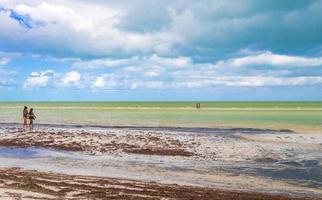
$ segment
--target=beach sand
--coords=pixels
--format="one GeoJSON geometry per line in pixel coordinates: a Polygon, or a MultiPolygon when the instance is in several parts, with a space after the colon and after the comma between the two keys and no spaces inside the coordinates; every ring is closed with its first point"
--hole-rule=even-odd
{"type": "Polygon", "coordinates": [[[176,185],[162,184],[135,181],[131,180],[111,179],[88,176],[80,176],[52,173],[46,173],[34,171],[17,169],[17,168],[4,169],[0,168],[0,198],[13,199],[94,199],[175,199],[190,199],[207,200],[211,199],[216,200],[222,199],[251,200],[260,200],[264,199],[271,200],[278,200],[305,199],[303,198],[297,198],[284,195],[274,195],[252,192],[231,191],[197,187],[176,185]]]}
{"type": "Polygon", "coordinates": [[[23,131],[15,125],[1,125],[0,132],[0,197],[31,199],[54,199],[55,195],[68,199],[88,198],[107,199],[175,199],[318,199],[322,194],[322,135],[317,133],[312,134],[295,132],[283,130],[241,129],[218,129],[122,127],[40,126],[32,132],[23,131]]]}

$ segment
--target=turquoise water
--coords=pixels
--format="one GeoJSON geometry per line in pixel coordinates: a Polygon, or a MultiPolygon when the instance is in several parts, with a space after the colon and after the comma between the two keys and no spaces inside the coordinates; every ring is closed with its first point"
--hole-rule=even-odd
{"type": "Polygon", "coordinates": [[[195,102],[97,102],[16,102],[12,103],[3,101],[0,105],[0,122],[21,122],[21,116],[23,105],[34,108],[37,116],[36,123],[71,124],[119,125],[130,126],[171,126],[194,127],[238,127],[261,128],[273,128],[282,129],[322,131],[322,102],[212,102],[201,102],[202,109],[198,110],[194,108],[195,102]]]}
{"type": "MultiPolygon", "coordinates": [[[[144,108],[148,107],[149,108],[153,107],[174,108],[191,107],[195,107],[196,102],[0,102],[0,107],[17,106],[21,106],[25,105],[37,107],[82,107],[108,108],[123,107],[133,107],[144,108]]],[[[201,106],[204,108],[277,108],[295,108],[299,107],[304,108],[322,108],[322,102],[271,102],[266,102],[201,102],[201,106]]]]}

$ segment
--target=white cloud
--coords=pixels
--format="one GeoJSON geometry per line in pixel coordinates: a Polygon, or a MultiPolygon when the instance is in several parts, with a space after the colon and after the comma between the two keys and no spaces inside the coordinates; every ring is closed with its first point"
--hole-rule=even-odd
{"type": "MultiPolygon", "coordinates": [[[[317,57],[313,58],[274,54],[267,51],[259,52],[247,51],[244,50],[240,52],[248,55],[241,57],[237,57],[219,61],[214,64],[210,63],[195,63],[190,57],[161,57],[156,55],[148,56],[138,56],[127,59],[116,59],[106,58],[84,61],[80,61],[73,64],[75,68],[89,69],[102,68],[106,67],[114,73],[115,84],[112,86],[116,88],[133,89],[145,88],[152,89],[159,89],[174,88],[178,89],[191,88],[198,88],[220,86],[252,87],[271,86],[288,86],[311,85],[321,85],[321,79],[319,75],[313,73],[312,68],[308,68],[307,76],[299,75],[298,69],[302,70],[300,74],[307,68],[301,68],[295,67],[301,65],[319,68],[321,58],[317,57]]],[[[92,88],[105,88],[105,78],[100,76],[96,78],[92,88]]]]}
{"type": "Polygon", "coordinates": [[[138,63],[139,60],[138,57],[131,57],[133,58],[125,59],[113,59],[107,58],[97,59],[86,61],[82,61],[74,62],[72,65],[72,67],[77,68],[92,69],[97,68],[104,68],[104,67],[108,68],[125,66],[130,65],[136,63],[138,63]]]}
{"type": "Polygon", "coordinates": [[[160,57],[154,54],[154,55],[148,58],[145,58],[145,60],[149,63],[153,65],[161,66],[176,67],[186,67],[192,63],[192,59],[189,57],[182,57],[184,56],[170,58],[160,57]]]}
{"type": "Polygon", "coordinates": [[[9,63],[10,62],[10,58],[6,57],[0,57],[0,66],[3,65],[5,65],[9,63]]]}
{"type": "Polygon", "coordinates": [[[293,86],[314,85],[322,85],[322,76],[316,76],[318,77],[313,76],[307,77],[302,76],[300,77],[275,77],[267,76],[269,77],[261,76],[228,76],[226,77],[216,77],[202,80],[202,79],[193,80],[175,83],[173,87],[204,88],[216,86],[226,86],[249,87],[273,86],[293,86]]]}
{"type": "Polygon", "coordinates": [[[67,72],[61,79],[61,82],[63,86],[75,86],[80,85],[81,75],[78,71],[69,71],[71,72],[67,72]]]}
{"type": "Polygon", "coordinates": [[[46,71],[35,72],[31,72],[30,74],[25,81],[23,85],[23,88],[28,89],[32,89],[42,87],[54,87],[58,88],[65,87],[74,87],[81,88],[85,87],[88,82],[85,78],[83,82],[85,83],[81,82],[82,76],[78,71],[71,71],[64,74],[56,72],[52,70],[44,70],[46,71]]]}
{"type": "Polygon", "coordinates": [[[245,67],[257,65],[260,65],[264,67],[268,65],[269,66],[278,66],[283,67],[287,66],[295,67],[299,66],[304,67],[308,67],[321,66],[322,64],[322,57],[311,57],[313,58],[308,57],[294,56],[275,54],[269,51],[267,51],[257,55],[253,55],[225,60],[218,61],[215,66],[222,67],[228,66],[233,67],[245,67]]]}
{"type": "Polygon", "coordinates": [[[36,72],[32,72],[25,82],[24,82],[23,86],[25,89],[29,89],[41,87],[45,87],[47,86],[50,79],[54,77],[55,73],[54,71],[50,70],[45,70],[47,71],[36,72]]]}
{"type": "Polygon", "coordinates": [[[90,17],[88,18],[79,14],[75,10],[64,5],[52,4],[45,2],[43,2],[34,6],[23,4],[19,4],[14,7],[14,10],[18,13],[22,15],[28,15],[32,19],[37,22],[45,22],[49,24],[63,24],[72,28],[78,31],[82,31],[92,30],[94,26],[92,22],[90,17]]]}
{"type": "Polygon", "coordinates": [[[14,70],[10,69],[6,66],[12,59],[12,58],[17,55],[13,53],[8,53],[0,51],[0,87],[3,88],[9,88],[15,84],[16,83],[15,79],[15,75],[17,75],[17,72],[14,70]]]}
{"type": "Polygon", "coordinates": [[[8,85],[10,83],[8,82],[10,81],[6,80],[1,79],[0,82],[0,87],[3,87],[8,85]]]}
{"type": "MultiPolygon", "coordinates": [[[[243,51],[249,55],[241,57],[235,57],[214,63],[195,63],[190,57],[161,57],[156,55],[131,57],[127,59],[118,59],[104,58],[82,61],[75,61],[72,67],[83,69],[82,74],[77,71],[72,71],[62,74],[57,75],[53,80],[55,87],[73,87],[81,89],[105,90],[122,89],[176,89],[199,88],[209,88],[219,86],[242,87],[283,86],[298,86],[313,85],[317,86],[322,84],[322,76],[319,72],[319,57],[313,58],[291,56],[274,54],[270,52],[259,52],[243,51]],[[311,66],[304,68],[293,67],[291,63],[311,66]],[[109,74],[104,71],[101,75],[102,70],[108,70],[109,74]],[[93,69],[100,68],[97,72],[93,69]],[[318,74],[313,74],[315,69],[318,74]],[[271,66],[278,66],[277,68],[271,66]]],[[[24,85],[33,85],[46,86],[49,78],[42,73],[37,72],[33,72],[24,85]]]]}
{"type": "Polygon", "coordinates": [[[209,0],[203,1],[160,1],[156,2],[140,1],[87,1],[65,0],[50,1],[30,0],[26,1],[20,0],[2,0],[0,6],[7,10],[0,12],[0,39],[9,41],[12,46],[22,51],[43,54],[47,53],[55,55],[80,56],[87,58],[92,56],[123,55],[149,55],[153,53],[164,56],[189,55],[206,58],[210,55],[222,55],[252,45],[256,45],[274,50],[279,49],[285,52],[307,52],[321,43],[319,25],[322,16],[318,10],[322,5],[321,1],[295,3],[288,7],[283,3],[277,8],[254,0],[226,2],[209,0]],[[26,17],[25,21],[31,25],[30,29],[23,28],[19,22],[10,16],[10,10],[14,11],[21,16],[26,17]],[[299,23],[303,29],[298,29],[299,23]],[[292,37],[287,36],[292,31],[292,37]]]}
{"type": "Polygon", "coordinates": [[[180,43],[180,37],[176,36],[175,33],[164,30],[157,32],[148,32],[142,33],[134,32],[118,29],[117,26],[120,22],[121,18],[126,14],[126,8],[89,3],[85,2],[70,1],[66,0],[55,3],[46,2],[30,3],[17,3],[5,4],[6,10],[0,12],[0,23],[3,25],[0,27],[1,37],[11,41],[14,44],[24,43],[25,45],[21,47],[21,51],[25,46],[32,47],[34,53],[42,51],[46,43],[46,49],[56,52],[57,49],[75,54],[96,55],[105,55],[115,51],[126,52],[139,52],[143,53],[150,52],[171,52],[173,44],[180,43]],[[28,24],[29,30],[26,30],[21,24],[11,17],[11,10],[22,16],[27,16],[24,23],[28,24]],[[16,43],[16,38],[19,38],[19,43],[16,43]]]}
{"type": "Polygon", "coordinates": [[[103,88],[104,87],[106,83],[103,76],[100,76],[96,78],[94,84],[93,83],[93,88],[103,88]]]}
{"type": "Polygon", "coordinates": [[[176,57],[166,58],[168,57],[161,57],[155,54],[154,54],[150,56],[142,56],[140,57],[136,56],[125,59],[117,59],[105,58],[74,62],[71,67],[78,68],[87,69],[102,68],[107,67],[105,68],[119,67],[140,66],[144,65],[145,66],[154,66],[167,67],[178,68],[185,67],[189,66],[192,62],[191,58],[182,56],[176,57]]]}
{"type": "Polygon", "coordinates": [[[91,88],[95,90],[98,89],[112,89],[118,86],[118,85],[121,81],[116,79],[118,78],[113,74],[102,74],[104,75],[97,76],[93,82],[92,83],[91,88]]]}
{"type": "Polygon", "coordinates": [[[160,72],[154,71],[148,71],[143,74],[147,77],[158,77],[160,74],[160,72]]]}
{"type": "Polygon", "coordinates": [[[0,50],[0,67],[3,66],[7,65],[8,64],[15,58],[21,56],[21,54],[20,53],[12,52],[5,52],[0,50]]]}
{"type": "Polygon", "coordinates": [[[165,82],[159,81],[140,81],[134,80],[127,86],[131,89],[162,89],[169,88],[169,86],[165,86],[164,83],[165,82]]]}
{"type": "Polygon", "coordinates": [[[221,77],[206,77],[198,79],[182,80],[176,80],[171,82],[165,81],[148,81],[130,80],[126,82],[122,82],[120,79],[119,85],[114,86],[125,87],[125,89],[196,89],[209,88],[221,86],[232,87],[249,87],[284,86],[293,86],[316,85],[322,85],[322,76],[317,76],[303,77],[305,76],[297,77],[288,77],[256,76],[225,76],[221,77]]]}
{"type": "Polygon", "coordinates": [[[147,81],[149,82],[145,82],[143,87],[150,89],[162,89],[164,86],[164,82],[160,81],[147,81]]]}
{"type": "Polygon", "coordinates": [[[81,87],[85,87],[87,83],[85,79],[83,84],[81,81],[82,75],[77,71],[71,71],[64,74],[56,72],[52,70],[44,70],[46,71],[35,72],[31,72],[30,74],[25,81],[23,85],[23,88],[28,89],[32,89],[42,87],[54,87],[58,88],[65,87],[77,87],[77,88],[81,87]]]}
{"type": "Polygon", "coordinates": [[[15,85],[16,84],[15,77],[17,74],[17,72],[12,70],[4,69],[6,68],[1,68],[1,65],[0,67],[0,87],[5,88],[9,88],[15,85]]]}

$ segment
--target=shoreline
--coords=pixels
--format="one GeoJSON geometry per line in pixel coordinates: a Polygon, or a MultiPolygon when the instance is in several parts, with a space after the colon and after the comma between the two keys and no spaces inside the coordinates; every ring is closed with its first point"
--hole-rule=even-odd
{"type": "MultiPolygon", "coordinates": [[[[200,126],[196,125],[187,126],[186,124],[178,124],[174,125],[168,124],[156,124],[152,123],[148,125],[146,125],[139,123],[127,123],[130,125],[124,125],[124,123],[68,123],[64,122],[60,123],[44,122],[34,123],[35,128],[66,128],[77,129],[82,128],[87,130],[94,129],[127,129],[145,129],[174,131],[195,132],[209,132],[226,131],[230,131],[234,132],[239,131],[243,132],[244,131],[263,131],[280,132],[284,132],[306,134],[322,134],[322,130],[317,127],[312,128],[302,127],[287,126],[282,128],[282,126],[263,126],[257,125],[253,126],[246,124],[240,126],[228,124],[228,125],[205,126],[201,125],[200,126]]],[[[0,122],[0,126],[7,127],[22,127],[21,122],[11,121],[7,121],[5,122],[0,122]]]]}
{"type": "MultiPolygon", "coordinates": [[[[61,123],[38,123],[34,125],[37,128],[73,128],[96,129],[110,129],[108,128],[117,129],[143,129],[161,130],[174,131],[197,132],[202,131],[203,133],[207,132],[212,133],[210,132],[223,131],[241,131],[241,132],[245,131],[249,132],[254,131],[264,131],[279,132],[283,132],[296,133],[295,131],[288,129],[277,129],[263,128],[239,127],[241,128],[235,127],[236,128],[230,127],[201,127],[203,126],[197,127],[175,126],[153,126],[127,125],[129,126],[123,125],[104,125],[96,124],[92,125],[88,124],[77,124],[69,123],[71,124],[61,123]]],[[[22,126],[22,124],[17,122],[0,122],[0,126],[18,128],[22,126]]]]}

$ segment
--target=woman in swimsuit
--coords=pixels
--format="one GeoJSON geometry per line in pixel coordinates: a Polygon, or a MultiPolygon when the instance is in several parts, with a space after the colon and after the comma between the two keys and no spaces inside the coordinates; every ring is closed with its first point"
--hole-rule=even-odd
{"type": "Polygon", "coordinates": [[[23,126],[24,130],[26,128],[28,128],[28,123],[27,125],[28,117],[28,109],[25,105],[23,111],[23,126]]]}
{"type": "Polygon", "coordinates": [[[35,114],[33,112],[33,108],[31,108],[29,112],[29,122],[30,120],[29,125],[29,129],[32,130],[33,130],[33,122],[36,118],[35,114]]]}

